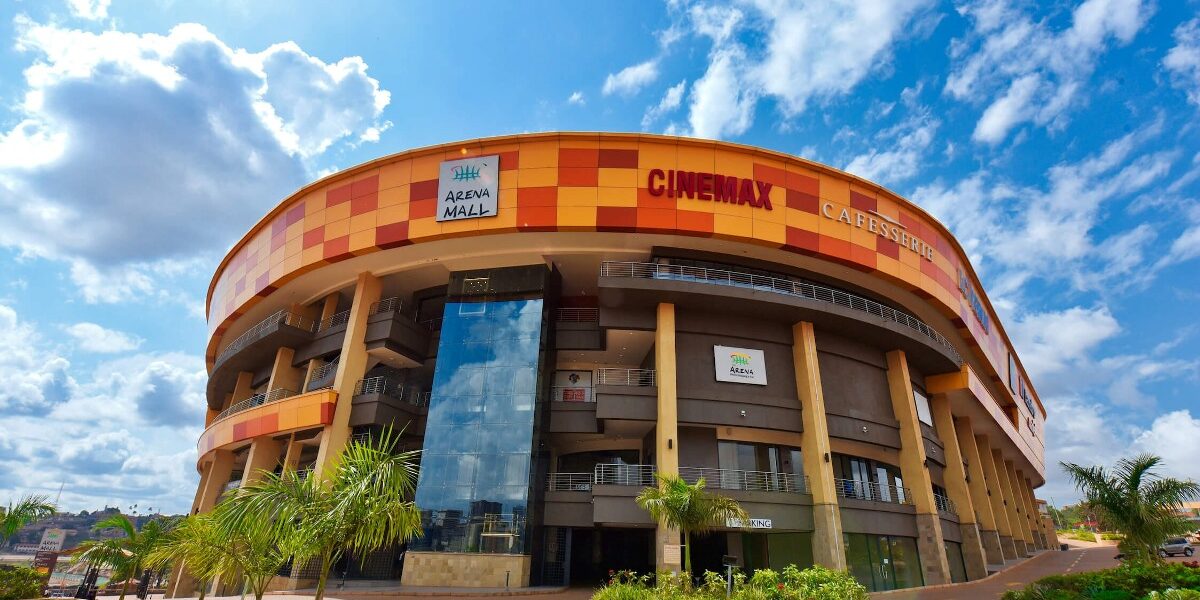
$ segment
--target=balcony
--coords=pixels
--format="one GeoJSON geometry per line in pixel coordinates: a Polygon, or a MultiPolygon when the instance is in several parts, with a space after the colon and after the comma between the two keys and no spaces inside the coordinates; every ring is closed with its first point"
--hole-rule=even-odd
{"type": "Polygon", "coordinates": [[[548,475],[546,486],[546,491],[563,492],[591,492],[594,477],[593,473],[552,473],[548,475]]]}
{"type": "Polygon", "coordinates": [[[595,371],[593,379],[597,419],[607,419],[621,421],[654,421],[657,417],[657,388],[656,371],[652,369],[602,368],[595,371]]]}
{"type": "Polygon", "coordinates": [[[338,395],[336,391],[327,389],[298,394],[285,390],[275,390],[269,393],[257,395],[235,404],[224,411],[202,433],[197,444],[197,456],[202,458],[211,451],[219,448],[234,447],[254,438],[331,424],[338,395]]]}
{"type": "Polygon", "coordinates": [[[934,493],[934,500],[937,510],[955,515],[958,515],[955,505],[949,498],[942,494],[934,493]]]}
{"type": "Polygon", "coordinates": [[[555,322],[556,347],[561,350],[603,350],[605,346],[604,332],[599,326],[599,309],[593,308],[561,308],[556,311],[555,322]]]}
{"type": "Polygon", "coordinates": [[[406,427],[406,432],[420,434],[424,429],[424,421],[431,393],[401,383],[388,377],[373,377],[359,380],[356,384],[352,400],[350,426],[395,424],[399,427],[406,427]]]}
{"type": "Polygon", "coordinates": [[[621,304],[640,300],[646,303],[669,302],[711,307],[713,291],[705,291],[704,287],[717,286],[728,289],[720,294],[747,301],[740,305],[761,316],[788,320],[808,320],[851,334],[870,335],[909,352],[925,371],[940,372],[955,369],[962,364],[962,358],[952,343],[935,329],[916,317],[860,295],[834,288],[790,279],[726,270],[656,263],[606,261],[601,266],[601,301],[606,302],[605,288],[619,288],[621,304]],[[935,349],[939,356],[921,356],[921,347],[935,349]]]}
{"type": "Polygon", "coordinates": [[[912,505],[912,494],[909,488],[892,485],[865,481],[844,479],[834,479],[837,497],[849,499],[903,505],[912,505]]]}
{"type": "Polygon", "coordinates": [[[271,363],[278,348],[283,346],[297,348],[312,340],[313,332],[317,325],[313,320],[281,309],[259,322],[228,344],[215,358],[207,387],[207,395],[210,407],[217,408],[225,392],[232,388],[238,373],[242,371],[255,371],[271,363]]]}
{"type": "Polygon", "coordinates": [[[404,310],[402,299],[393,297],[381,300],[369,307],[365,340],[368,353],[382,362],[395,368],[409,368],[417,366],[424,362],[430,350],[430,327],[417,322],[413,316],[404,310]]]}
{"type": "Polygon", "coordinates": [[[221,412],[214,418],[213,423],[218,422],[235,414],[254,408],[279,401],[292,396],[297,395],[295,391],[283,389],[276,389],[268,392],[257,394],[239,402],[235,403],[221,412]]]}
{"type": "Polygon", "coordinates": [[[680,467],[680,477],[692,484],[701,478],[705,480],[707,488],[726,490],[793,493],[800,494],[810,494],[807,477],[795,475],[791,473],[688,467],[680,467]]]}

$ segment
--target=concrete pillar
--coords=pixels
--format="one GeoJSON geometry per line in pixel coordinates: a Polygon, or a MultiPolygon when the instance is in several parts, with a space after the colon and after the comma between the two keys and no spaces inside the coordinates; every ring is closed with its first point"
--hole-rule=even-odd
{"type": "Polygon", "coordinates": [[[905,487],[909,488],[916,508],[917,544],[926,586],[952,583],[940,521],[933,494],[930,477],[926,464],[925,449],[919,421],[917,417],[914,397],[905,352],[895,349],[887,354],[889,392],[895,417],[899,421],[901,446],[899,454],[900,468],[905,487]]]}
{"type": "Polygon", "coordinates": [[[253,395],[254,391],[251,386],[253,381],[253,372],[239,372],[234,389],[230,397],[229,402],[224,408],[228,408],[230,406],[248,398],[253,395]]]}
{"type": "MultiPolygon", "coordinates": [[[[184,564],[181,562],[174,565],[169,580],[169,585],[164,597],[169,598],[189,597],[196,588],[196,581],[187,570],[184,564]]],[[[212,462],[207,462],[200,466],[200,481],[194,496],[190,514],[197,514],[207,482],[212,471],[212,462]]]]}
{"type": "Polygon", "coordinates": [[[297,470],[302,447],[297,441],[296,443],[294,434],[292,434],[285,446],[284,456],[282,462],[284,470],[297,470]]]}
{"type": "Polygon", "coordinates": [[[302,393],[306,370],[293,367],[292,363],[295,353],[294,349],[280,346],[277,350],[270,376],[268,387],[268,391],[273,391],[279,389],[287,390],[296,393],[302,393]]]}
{"type": "Polygon", "coordinates": [[[213,459],[209,469],[208,476],[204,479],[202,488],[196,508],[196,513],[207,513],[214,507],[219,500],[225,484],[229,482],[233,470],[234,460],[233,452],[226,450],[213,450],[213,459]]]}
{"type": "MultiPolygon", "coordinates": [[[[657,394],[657,419],[655,437],[655,456],[657,472],[663,475],[679,475],[679,452],[677,398],[677,370],[675,326],[675,306],[669,303],[660,303],[657,307],[655,339],[655,359],[657,394]]],[[[680,544],[680,532],[661,523],[657,527],[655,539],[655,557],[657,570],[679,571],[683,565],[667,564],[664,559],[664,545],[680,544]]]]}
{"type": "Polygon", "coordinates": [[[1004,557],[991,501],[989,497],[983,468],[969,417],[958,417],[954,424],[959,449],[966,467],[966,474],[969,492],[970,492],[986,562],[993,565],[1004,565],[1004,557]]]}
{"type": "Polygon", "coordinates": [[[1009,513],[1004,503],[1003,494],[995,463],[992,457],[992,453],[989,441],[986,435],[975,435],[975,441],[986,478],[988,496],[995,516],[1004,560],[1013,560],[1020,556],[1017,552],[1010,523],[1009,513]]]}
{"type": "Polygon", "coordinates": [[[804,471],[813,500],[814,531],[812,537],[813,563],[841,571],[846,568],[846,557],[832,464],[827,422],[813,326],[808,321],[793,324],[793,358],[797,392],[801,407],[803,431],[801,438],[801,449],[804,471]]]}
{"type": "Polygon", "coordinates": [[[1045,549],[1043,541],[1040,535],[1040,518],[1030,490],[1029,484],[1022,471],[1015,468],[1015,463],[1009,463],[1013,468],[1013,473],[1016,489],[1026,513],[1026,527],[1030,534],[1035,549],[1040,550],[1045,549]]]}
{"type": "Polygon", "coordinates": [[[380,300],[381,286],[380,280],[369,272],[359,273],[349,315],[339,361],[334,380],[333,388],[338,395],[332,423],[326,427],[322,435],[313,476],[321,477],[344,448],[351,433],[349,422],[352,404],[354,386],[365,372],[369,358],[364,342],[370,306],[380,300]]]}
{"type": "Polygon", "coordinates": [[[1020,514],[1008,473],[1001,451],[993,447],[991,451],[997,474],[997,478],[1005,510],[1008,516],[1013,543],[1019,558],[1029,555],[1025,539],[1027,535],[1024,531],[1023,520],[1020,514]]]}
{"type": "Polygon", "coordinates": [[[944,394],[934,394],[930,401],[930,406],[936,433],[943,444],[946,466],[944,472],[944,482],[949,498],[955,505],[957,510],[962,541],[961,548],[968,580],[982,579],[987,576],[987,565],[980,532],[967,480],[966,470],[959,445],[949,398],[944,394]]]}
{"type": "Polygon", "coordinates": [[[241,481],[240,487],[245,487],[250,483],[261,479],[263,471],[272,472],[279,463],[283,443],[268,436],[262,436],[252,441],[241,481]]]}

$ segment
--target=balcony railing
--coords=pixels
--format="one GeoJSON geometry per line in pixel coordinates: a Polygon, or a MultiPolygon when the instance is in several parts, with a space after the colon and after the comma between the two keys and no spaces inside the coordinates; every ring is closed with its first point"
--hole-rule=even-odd
{"type": "Polygon", "coordinates": [[[745,288],[776,293],[829,303],[867,313],[885,320],[904,326],[917,332],[946,349],[958,364],[962,364],[961,355],[947,339],[931,327],[916,317],[861,296],[825,286],[775,277],[725,270],[679,265],[633,262],[606,261],[601,264],[601,277],[620,277],[684,281],[745,288]]]}
{"type": "Polygon", "coordinates": [[[692,484],[701,478],[705,479],[706,487],[710,489],[779,492],[806,494],[810,493],[807,478],[789,473],[690,467],[679,467],[680,477],[692,484]]]}
{"type": "Polygon", "coordinates": [[[601,368],[596,370],[596,385],[614,385],[648,387],[656,386],[656,371],[652,369],[601,368]]]}
{"type": "Polygon", "coordinates": [[[219,421],[237,413],[253,408],[278,401],[296,395],[295,391],[283,389],[276,389],[268,392],[254,395],[244,400],[238,402],[232,405],[228,408],[220,412],[214,420],[214,422],[219,421]]]}
{"type": "Polygon", "coordinates": [[[837,496],[844,498],[908,505],[912,505],[912,496],[910,488],[864,481],[843,479],[834,479],[837,496]]]}
{"type": "Polygon", "coordinates": [[[655,478],[656,467],[651,465],[615,464],[597,464],[593,472],[593,482],[597,485],[618,485],[646,487],[658,484],[655,478]]]}
{"type": "Polygon", "coordinates": [[[427,319],[419,321],[419,324],[432,332],[436,332],[441,329],[443,321],[443,317],[437,317],[435,318],[427,319]]]}
{"type": "Polygon", "coordinates": [[[317,325],[315,332],[321,332],[336,326],[345,325],[348,321],[350,313],[350,310],[344,310],[320,321],[317,325]]]}
{"type": "Polygon", "coordinates": [[[359,380],[356,384],[353,396],[357,396],[369,394],[379,394],[400,400],[419,407],[427,406],[430,397],[428,392],[423,392],[411,386],[407,386],[388,377],[379,376],[359,380]]]}
{"type": "Polygon", "coordinates": [[[594,473],[552,473],[548,475],[546,491],[589,491],[592,489],[594,473]]]}
{"type": "Polygon", "coordinates": [[[305,391],[313,391],[319,389],[326,389],[332,387],[332,381],[327,385],[316,387],[310,387],[315,384],[323,382],[335,373],[338,365],[339,360],[335,359],[332,361],[315,368],[309,381],[309,387],[305,391]]]}
{"type": "Polygon", "coordinates": [[[934,496],[935,505],[938,510],[957,515],[957,511],[954,502],[947,497],[941,494],[935,493],[934,496]]]}
{"type": "Polygon", "coordinates": [[[597,323],[599,319],[599,309],[595,308],[559,308],[557,312],[556,320],[559,322],[576,323],[597,323]]]}
{"type": "Polygon", "coordinates": [[[593,388],[589,386],[553,386],[552,391],[552,397],[553,401],[563,402],[590,403],[596,402],[593,393],[593,388]]]}
{"type": "Polygon", "coordinates": [[[375,303],[370,307],[369,314],[372,315],[383,313],[392,313],[401,311],[403,308],[403,300],[398,297],[390,297],[381,300],[375,303]]]}
{"type": "Polygon", "coordinates": [[[279,310],[258,323],[227,345],[216,357],[216,363],[222,363],[227,357],[236,353],[265,335],[274,327],[281,325],[286,325],[312,332],[314,325],[313,320],[284,310],[279,310]]]}

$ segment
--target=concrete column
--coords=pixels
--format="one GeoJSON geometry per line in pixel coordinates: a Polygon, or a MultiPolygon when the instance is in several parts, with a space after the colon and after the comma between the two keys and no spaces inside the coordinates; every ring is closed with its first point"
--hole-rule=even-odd
{"type": "Polygon", "coordinates": [[[1008,516],[1013,543],[1018,557],[1029,556],[1026,544],[1026,534],[1024,530],[1023,520],[1020,514],[1008,473],[1001,451],[993,447],[991,451],[997,474],[997,478],[1005,510],[1008,516]]]}
{"type": "Polygon", "coordinates": [[[992,457],[992,453],[989,441],[986,435],[976,435],[975,439],[981,463],[984,471],[987,484],[987,491],[995,517],[1004,560],[1013,560],[1020,556],[1017,552],[1010,523],[1009,513],[1004,503],[1003,494],[995,463],[992,457]]]}
{"type": "Polygon", "coordinates": [[[802,461],[813,500],[814,532],[812,538],[813,563],[841,571],[846,568],[846,557],[832,464],[827,422],[813,326],[808,321],[793,324],[793,357],[797,394],[801,405],[803,432],[801,438],[802,461]]]}
{"type": "Polygon", "coordinates": [[[889,392],[895,417],[899,421],[901,446],[899,454],[900,469],[905,486],[910,490],[916,508],[917,544],[926,586],[952,583],[939,516],[934,499],[930,477],[926,464],[925,450],[919,422],[917,417],[913,392],[905,354],[898,349],[887,354],[889,392]]]}
{"type": "Polygon", "coordinates": [[[286,444],[284,456],[282,460],[282,465],[285,470],[297,470],[302,449],[301,445],[295,441],[295,437],[293,433],[286,444]]]}
{"type": "MultiPolygon", "coordinates": [[[[655,359],[657,394],[657,419],[655,437],[655,456],[657,472],[663,475],[679,475],[679,448],[677,402],[677,368],[675,326],[675,306],[669,303],[660,303],[657,307],[655,339],[655,359]]],[[[681,571],[682,565],[667,564],[664,560],[663,546],[680,544],[680,532],[660,523],[656,529],[655,544],[656,570],[681,571]]]]}
{"type": "Polygon", "coordinates": [[[966,467],[966,473],[968,488],[972,498],[972,504],[976,516],[981,542],[987,564],[1004,565],[1004,557],[991,501],[989,497],[983,468],[972,430],[970,419],[966,417],[958,417],[954,424],[959,449],[966,467]]]}
{"type": "Polygon", "coordinates": [[[270,376],[268,387],[268,391],[279,389],[287,390],[302,394],[306,370],[293,367],[292,362],[295,352],[293,348],[281,347],[277,349],[270,376]]]}
{"type": "Polygon", "coordinates": [[[369,272],[359,273],[349,315],[339,361],[334,380],[333,388],[338,395],[332,423],[326,427],[322,434],[314,476],[321,477],[344,448],[351,433],[349,422],[352,404],[354,386],[365,372],[369,359],[364,342],[370,306],[380,299],[381,285],[380,280],[369,272]]]}
{"type": "Polygon", "coordinates": [[[198,513],[207,513],[214,507],[219,500],[225,484],[229,482],[233,470],[234,458],[233,452],[226,450],[216,450],[212,452],[213,458],[208,474],[204,481],[202,492],[199,494],[200,498],[196,508],[198,513]]]}
{"type": "Polygon", "coordinates": [[[261,479],[263,471],[272,472],[279,463],[283,443],[268,436],[262,436],[252,441],[241,481],[240,487],[245,487],[250,483],[261,479]]]}
{"type": "Polygon", "coordinates": [[[252,387],[253,376],[253,372],[239,372],[234,389],[230,397],[229,402],[224,408],[231,406],[236,403],[246,399],[253,395],[254,391],[252,387]]]}
{"type": "Polygon", "coordinates": [[[966,471],[959,445],[949,398],[944,394],[934,394],[930,401],[930,406],[936,432],[944,447],[945,461],[944,482],[949,498],[956,505],[962,541],[961,548],[968,580],[982,579],[987,576],[987,562],[966,475],[966,471]]]}
{"type": "Polygon", "coordinates": [[[1040,520],[1038,512],[1030,490],[1030,485],[1027,479],[1020,470],[1016,469],[1014,463],[1009,463],[1013,468],[1013,474],[1018,495],[1021,497],[1023,507],[1025,508],[1027,528],[1030,532],[1035,549],[1041,550],[1045,549],[1043,541],[1040,535],[1040,520]]]}
{"type": "MultiPolygon", "coordinates": [[[[169,598],[189,597],[195,589],[196,583],[181,561],[173,566],[169,581],[169,586],[164,597],[169,598]]],[[[190,514],[197,514],[207,482],[212,471],[213,462],[207,462],[200,466],[200,481],[196,490],[190,514]]]]}

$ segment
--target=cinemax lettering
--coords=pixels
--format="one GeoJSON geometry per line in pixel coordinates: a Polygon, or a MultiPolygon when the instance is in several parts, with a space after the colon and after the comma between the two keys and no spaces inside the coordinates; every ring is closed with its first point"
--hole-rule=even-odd
{"type": "Polygon", "coordinates": [[[917,254],[929,261],[934,261],[934,249],[923,240],[906,231],[906,226],[885,215],[880,214],[873,211],[863,211],[847,208],[836,209],[832,203],[826,202],[821,205],[821,214],[826,218],[848,224],[860,229],[864,229],[881,237],[896,242],[899,246],[917,254]]]}
{"type": "Polygon", "coordinates": [[[750,206],[767,210],[774,210],[770,200],[771,183],[750,179],[745,179],[714,173],[651,169],[647,179],[647,189],[651,195],[694,199],[702,201],[711,201],[750,206]]]}

